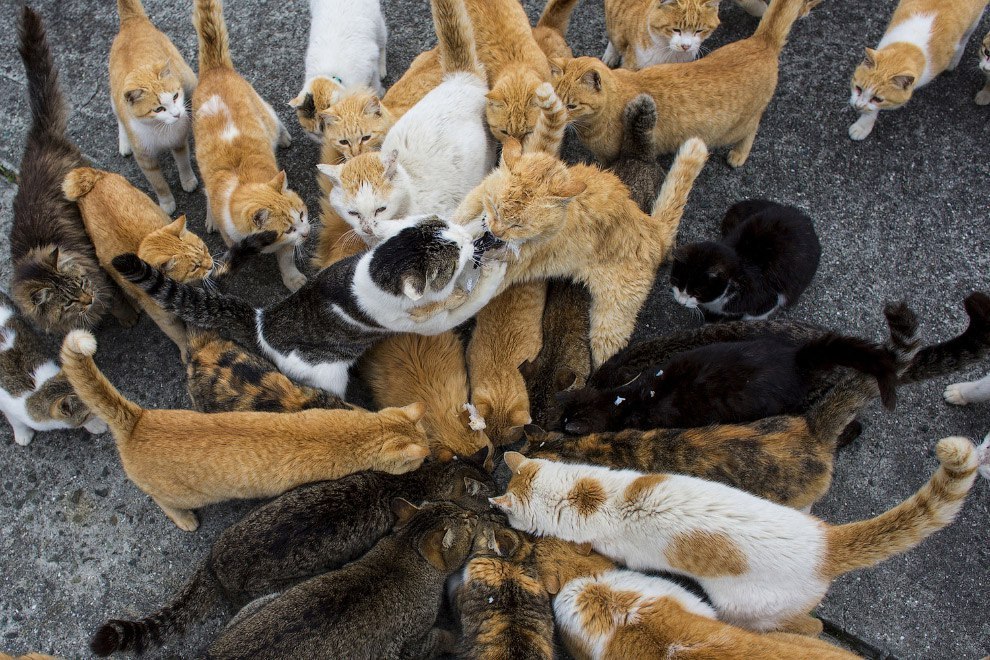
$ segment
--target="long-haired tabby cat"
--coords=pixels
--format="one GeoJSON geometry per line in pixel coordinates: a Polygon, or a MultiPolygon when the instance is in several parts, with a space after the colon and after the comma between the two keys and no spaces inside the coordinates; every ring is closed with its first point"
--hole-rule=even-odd
{"type": "Polygon", "coordinates": [[[832,580],[851,571],[868,567],[911,549],[930,535],[952,523],[977,475],[977,450],[967,438],[943,438],[935,448],[940,465],[927,484],[904,502],[872,519],[834,526],[811,516],[718,483],[676,474],[651,474],[526,458],[512,451],[504,457],[513,474],[506,494],[492,500],[518,530],[590,544],[595,550],[634,569],[669,571],[696,579],[708,595],[721,620],[758,632],[778,630],[818,635],[822,624],[807,614],[823,598],[832,580]]]}
{"type": "Polygon", "coordinates": [[[986,105],[990,104],[990,32],[988,32],[981,43],[979,58],[978,67],[985,77],[985,81],[983,86],[974,98],[977,105],[986,105]]]}
{"type": "Polygon", "coordinates": [[[422,404],[372,413],[355,410],[308,410],[292,414],[252,412],[206,414],[183,410],[146,410],[123,397],[93,363],[97,342],[87,331],[75,330],[66,337],[62,347],[63,370],[82,401],[108,424],[115,439],[126,474],[140,488],[147,493],[180,529],[193,532],[199,525],[194,509],[231,499],[274,496],[304,483],[340,477],[366,468],[398,473],[417,469],[429,453],[425,432],[418,423],[424,412],[422,404]]]}
{"type": "Polygon", "coordinates": [[[120,27],[111,47],[109,60],[111,104],[118,126],[119,153],[123,156],[132,154],[153,189],[164,212],[170,215],[176,208],[174,197],[161,170],[158,158],[161,153],[170,151],[177,166],[182,188],[189,193],[196,189],[198,182],[191,165],[189,143],[191,125],[185,100],[192,95],[197,83],[196,76],[167,36],[152,24],[139,0],[117,0],[120,27]]]}
{"type": "Polygon", "coordinates": [[[307,658],[431,658],[451,649],[453,634],[436,627],[446,579],[463,564],[471,550],[478,525],[478,515],[448,502],[426,503],[420,508],[399,498],[393,502],[396,520],[395,533],[381,540],[366,555],[340,569],[313,578],[282,593],[227,628],[210,648],[209,657],[220,659],[246,658],[271,659],[290,657],[307,658]]]}
{"type": "Polygon", "coordinates": [[[586,284],[592,297],[590,338],[594,365],[598,366],[624,346],[634,327],[636,316],[652,287],[657,267],[668,256],[692,185],[706,162],[708,151],[702,140],[690,139],[681,147],[650,214],[643,213],[629,197],[627,188],[612,174],[588,165],[568,166],[547,153],[522,153],[519,143],[511,139],[503,150],[503,163],[474,190],[456,212],[462,223],[483,216],[491,233],[506,244],[512,255],[503,285],[552,277],[565,277],[586,284]]]}
{"type": "Polygon", "coordinates": [[[59,86],[58,74],[41,17],[26,5],[21,15],[19,52],[25,67],[31,116],[31,123],[21,164],[19,185],[13,203],[13,220],[10,232],[10,251],[13,264],[11,296],[19,308],[34,325],[46,332],[62,334],[73,328],[86,328],[94,326],[109,309],[125,327],[137,322],[137,313],[127,304],[119,290],[100,268],[77,206],[64,198],[61,187],[65,175],[71,170],[88,164],[76,146],[66,138],[68,111],[59,86]]]}
{"type": "Polygon", "coordinates": [[[753,36],[724,46],[693,62],[652,66],[639,71],[611,70],[597,58],[581,57],[555,63],[553,83],[558,95],[566,105],[579,138],[600,162],[611,162],[619,153],[623,139],[622,115],[627,104],[642,92],[651,95],[663,112],[652,135],[657,153],[671,153],[688,138],[699,137],[711,148],[731,146],[727,163],[738,168],[747,160],[762,116],[776,88],[779,56],[794,21],[820,0],[782,0],[766,12],[753,36]]]}
{"type": "Polygon", "coordinates": [[[480,514],[490,510],[488,498],[497,492],[491,476],[480,465],[487,460],[487,449],[466,460],[445,463],[427,462],[418,470],[399,475],[373,471],[361,472],[338,479],[300,486],[259,507],[220,534],[206,558],[183,587],[158,611],[138,621],[109,620],[96,632],[90,648],[101,657],[117,651],[141,651],[184,632],[189,625],[212,614],[224,600],[237,608],[265,594],[282,591],[311,577],[335,570],[362,556],[394,527],[395,517],[390,505],[396,497],[412,502],[449,501],[480,514]]]}
{"type": "Polygon", "coordinates": [[[285,171],[279,171],[274,152],[276,145],[288,146],[291,138],[274,111],[234,69],[229,50],[228,37],[220,0],[195,0],[194,21],[199,39],[199,83],[193,96],[194,126],[197,159],[208,197],[206,226],[208,231],[219,230],[228,246],[250,234],[270,230],[277,232],[278,239],[265,252],[276,252],[283,283],[293,292],[307,280],[294,264],[295,249],[304,242],[310,230],[306,206],[298,195],[289,189],[285,171]]]}
{"type": "Polygon", "coordinates": [[[984,0],[960,0],[950,3],[942,3],[935,0],[901,0],[897,6],[886,31],[876,49],[865,48],[865,59],[857,67],[852,77],[850,103],[861,115],[849,128],[849,136],[855,140],[863,140],[871,133],[880,111],[899,108],[909,101],[914,91],[928,83],[942,72],[955,70],[963,55],[967,42],[979,23],[987,4],[984,0]]]}

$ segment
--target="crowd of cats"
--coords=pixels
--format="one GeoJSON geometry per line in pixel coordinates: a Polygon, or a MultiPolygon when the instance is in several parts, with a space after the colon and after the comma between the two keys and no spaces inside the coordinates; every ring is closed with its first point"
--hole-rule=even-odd
{"type": "MultiPolygon", "coordinates": [[[[829,488],[836,451],[862,432],[857,416],[876,399],[893,410],[899,386],[952,375],[990,355],[990,295],[975,291],[964,300],[969,326],[944,342],[923,344],[914,310],[896,301],[881,309],[888,335],[878,342],[771,315],[795,304],[816,275],[821,249],[812,219],[798,208],[769,200],[744,200],[727,209],[718,238],[677,246],[676,234],[688,196],[712,149],[728,148],[728,165],[743,167],[776,86],[778,61],[790,28],[821,0],[734,0],[759,21],[752,36],[695,58],[718,23],[719,0],[603,0],[609,44],[602,58],[575,57],[564,39],[576,0],[550,0],[534,29],[518,0],[429,0],[438,42],[385,91],[387,32],[379,0],[312,0],[304,85],[290,102],[306,135],[321,144],[319,236],[309,279],[296,261],[312,230],[307,207],[277,165],[276,150],[290,146],[289,132],[232,61],[221,0],[192,1],[200,57],[196,73],[136,0],[116,0],[121,24],[109,54],[109,86],[122,157],[134,156],[156,201],[118,174],[93,168],[66,135],[68,114],[42,18],[25,6],[19,33],[32,117],[14,208],[11,292],[0,296],[0,404],[21,446],[39,431],[68,428],[112,433],[125,473],[182,531],[195,532],[201,507],[233,499],[272,498],[218,536],[206,558],[170,602],[141,620],[109,620],[92,635],[92,653],[141,652],[179,637],[193,624],[221,610],[236,614],[205,652],[211,658],[428,658],[551,658],[563,648],[579,658],[851,658],[855,654],[819,639],[823,624],[811,614],[835,578],[909,550],[953,521],[980,472],[990,479],[990,448],[956,436],[937,442],[938,469],[912,497],[872,519],[832,526],[808,513],[829,488]],[[192,410],[145,410],[118,391],[97,367],[94,328],[108,315],[130,328],[143,312],[175,343],[186,369],[192,410]],[[673,297],[707,323],[629,344],[637,316],[667,260],[673,297]],[[219,232],[228,250],[216,258],[180,215],[158,158],[170,151],[184,191],[197,189],[190,137],[207,201],[206,230],[219,232]],[[287,297],[261,309],[224,292],[224,282],[261,255],[274,253],[287,297]],[[569,125],[598,163],[566,165],[558,156],[569,125]],[[344,400],[354,373],[371,387],[372,410],[344,400]],[[62,339],[60,355],[46,353],[44,334],[62,339]],[[512,477],[501,489],[492,471],[504,463],[512,477]],[[666,174],[657,161],[675,154],[666,174]]],[[[849,137],[864,140],[882,110],[900,107],[937,74],[955,68],[988,0],[901,0],[885,36],[853,72],[850,103],[860,112],[849,137]]],[[[945,399],[956,405],[990,400],[990,378],[948,385],[945,399]]],[[[978,65],[989,76],[975,103],[990,104],[990,35],[978,65]]]]}

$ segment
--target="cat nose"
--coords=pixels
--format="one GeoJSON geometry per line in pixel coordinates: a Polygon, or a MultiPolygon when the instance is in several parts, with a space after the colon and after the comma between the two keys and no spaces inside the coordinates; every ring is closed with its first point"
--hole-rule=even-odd
{"type": "Polygon", "coordinates": [[[682,43],[681,48],[683,51],[687,51],[690,50],[690,45],[688,44],[683,44],[682,43]]]}
{"type": "Polygon", "coordinates": [[[299,231],[300,235],[304,238],[308,237],[310,233],[310,225],[307,224],[302,227],[299,231]]]}
{"type": "Polygon", "coordinates": [[[79,304],[84,305],[90,305],[93,301],[93,296],[87,293],[83,292],[79,294],[78,300],[79,304]]]}

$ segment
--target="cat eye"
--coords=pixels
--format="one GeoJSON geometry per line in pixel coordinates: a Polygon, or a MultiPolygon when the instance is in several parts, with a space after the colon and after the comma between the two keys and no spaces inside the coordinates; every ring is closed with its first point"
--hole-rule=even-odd
{"type": "Polygon", "coordinates": [[[862,91],[861,87],[857,86],[854,86],[855,93],[857,94],[861,94],[862,92],[862,91]]]}
{"type": "Polygon", "coordinates": [[[387,207],[386,207],[382,206],[384,207],[380,207],[375,211],[375,215],[377,215],[385,211],[387,207]]]}
{"type": "Polygon", "coordinates": [[[371,139],[371,136],[369,135],[365,135],[361,137],[361,141],[362,143],[367,141],[371,139]]]}
{"type": "Polygon", "coordinates": [[[356,211],[351,210],[353,211],[348,211],[348,215],[355,217],[358,217],[359,215],[360,214],[356,211]]]}
{"type": "Polygon", "coordinates": [[[873,96],[871,100],[872,102],[877,103],[881,103],[885,100],[882,98],[877,96],[873,96]]]}
{"type": "Polygon", "coordinates": [[[679,35],[681,34],[681,30],[679,29],[672,29],[673,33],[679,35]]]}
{"type": "Polygon", "coordinates": [[[163,106],[159,106],[153,111],[156,113],[164,112],[165,108],[163,106]]]}
{"type": "Polygon", "coordinates": [[[349,144],[349,141],[345,139],[341,139],[343,140],[339,140],[339,144],[346,146],[350,145],[349,144]]]}
{"type": "Polygon", "coordinates": [[[577,105],[575,104],[567,104],[566,108],[569,110],[573,110],[577,108],[577,105]]]}
{"type": "Polygon", "coordinates": [[[173,101],[177,101],[179,94],[177,93],[176,92],[173,96],[173,101]]]}
{"type": "Polygon", "coordinates": [[[990,57],[990,49],[986,48],[985,48],[983,49],[982,50],[982,54],[985,56],[990,57]]]}

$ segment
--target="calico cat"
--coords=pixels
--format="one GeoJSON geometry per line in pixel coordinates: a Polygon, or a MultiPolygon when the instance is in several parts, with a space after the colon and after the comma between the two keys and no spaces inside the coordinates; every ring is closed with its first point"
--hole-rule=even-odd
{"type": "Polygon", "coordinates": [[[371,86],[379,96],[383,93],[382,81],[387,75],[386,57],[387,29],[379,0],[309,0],[311,19],[309,37],[305,60],[305,82],[301,92],[288,103],[296,110],[301,125],[308,135],[319,143],[323,140],[316,121],[314,86],[333,89],[329,93],[324,89],[320,93],[331,98],[336,93],[355,86],[371,86]]]}
{"type": "Polygon", "coordinates": [[[927,0],[900,0],[886,31],[876,49],[865,48],[865,59],[857,67],[852,77],[850,105],[860,113],[860,118],[849,127],[849,136],[854,140],[863,140],[871,133],[880,111],[899,108],[909,101],[915,90],[925,85],[944,71],[953,71],[961,61],[967,42],[979,23],[987,4],[984,0],[962,0],[948,4],[927,0]]]}
{"type": "Polygon", "coordinates": [[[979,63],[978,67],[985,77],[985,82],[980,91],[976,94],[975,101],[976,105],[986,105],[990,104],[990,32],[988,32],[981,43],[979,63]]]}
{"type": "MultiPolygon", "coordinates": [[[[720,24],[718,16],[719,0],[605,0],[605,21],[609,40],[602,59],[606,65],[612,68],[622,65],[625,69],[636,70],[657,64],[675,62],[689,62],[698,57],[702,44],[720,24]]],[[[761,16],[767,7],[763,0],[739,0],[752,8],[753,15],[761,16]]]]}
{"type": "Polygon", "coordinates": [[[195,531],[200,523],[192,510],[228,499],[270,497],[308,482],[337,478],[366,468],[401,473],[417,469],[429,453],[425,433],[418,423],[424,412],[422,404],[372,413],[355,410],[308,410],[292,414],[251,412],[207,414],[182,410],[146,410],[123,397],[93,363],[97,342],[87,331],[77,330],[66,336],[61,353],[63,370],[82,402],[107,423],[115,439],[126,474],[137,486],[150,495],[168,517],[183,531],[195,531]]]}
{"type": "Polygon", "coordinates": [[[123,277],[149,294],[163,309],[182,318],[188,324],[213,331],[273,361],[282,373],[303,383],[344,397],[348,381],[348,369],[364,351],[394,332],[436,334],[451,329],[471,317],[494,296],[504,276],[506,264],[489,260],[479,269],[474,268],[474,244],[466,229],[431,216],[394,224],[398,232],[373,250],[341,261],[325,269],[289,297],[260,310],[239,299],[177,283],[131,254],[115,258],[113,264],[123,277]],[[471,291],[459,306],[422,318],[414,314],[415,306],[449,299],[456,285],[471,291]],[[312,328],[321,328],[315,336],[312,328]]]}
{"type": "Polygon", "coordinates": [[[811,282],[820,263],[821,247],[811,218],[797,208],[757,199],[736,203],[727,211],[721,226],[721,241],[706,241],[680,246],[674,251],[671,278],[673,296],[677,302],[691,309],[699,309],[709,318],[741,318],[748,320],[766,318],[782,307],[792,307],[811,282]]]}
{"type": "Polygon", "coordinates": [[[170,151],[178,169],[182,189],[190,193],[199,185],[190,161],[189,140],[191,124],[186,105],[186,98],[191,96],[197,84],[196,76],[167,36],[156,28],[149,19],[140,0],[117,0],[120,27],[111,47],[109,60],[111,104],[118,126],[119,153],[123,156],[133,155],[155,193],[162,209],[167,215],[176,211],[175,199],[161,170],[158,158],[161,153],[170,151]]]}
{"type": "Polygon", "coordinates": [[[103,434],[107,429],[106,425],[83,404],[56,363],[46,352],[42,339],[19,312],[10,298],[0,291],[0,410],[12,428],[14,440],[18,445],[28,446],[37,431],[84,427],[93,434],[103,434]]]}
{"type": "Polygon", "coordinates": [[[925,486],[901,504],[872,519],[837,526],[722,484],[676,474],[651,474],[527,458],[510,451],[504,457],[513,474],[506,494],[491,501],[508,515],[513,528],[542,535],[552,535],[578,543],[590,543],[595,550],[634,569],[669,571],[695,579],[708,595],[721,621],[759,632],[779,631],[818,635],[822,624],[807,614],[823,598],[832,580],[850,571],[869,567],[912,548],[954,520],[977,476],[977,452],[970,439],[953,437],[940,440],[935,450],[941,465],[925,486]]]}
{"type": "Polygon", "coordinates": [[[137,322],[137,314],[124,300],[119,290],[100,268],[77,207],[63,197],[61,187],[64,177],[71,169],[88,165],[78,148],[66,138],[68,111],[59,86],[58,75],[41,17],[26,5],[22,12],[19,30],[19,51],[25,68],[31,112],[31,123],[21,164],[19,185],[13,203],[13,219],[10,236],[10,251],[13,264],[11,296],[25,317],[37,328],[53,334],[63,334],[74,328],[92,328],[109,309],[123,326],[128,327],[137,322]]]}
{"type": "Polygon", "coordinates": [[[698,137],[711,148],[732,146],[727,159],[730,166],[739,167],[747,161],[762,116],[776,88],[779,56],[794,21],[820,0],[784,0],[769,8],[752,37],[723,46],[697,61],[680,64],[655,65],[639,71],[611,70],[598,58],[582,57],[553,63],[553,84],[558,95],[566,105],[578,136],[599,162],[608,163],[618,156],[623,142],[622,115],[628,103],[642,93],[650,95],[664,112],[653,131],[653,142],[657,154],[674,152],[687,138],[698,137]]]}
{"type": "Polygon", "coordinates": [[[652,288],[656,270],[673,246],[674,238],[691,188],[708,156],[704,142],[693,138],[682,145],[649,216],[641,211],[629,197],[627,188],[612,174],[588,165],[568,166],[547,153],[522,153],[519,143],[511,139],[503,149],[502,164],[467,197],[454,217],[463,223],[483,216],[488,230],[507,246],[501,251],[513,255],[502,288],[515,283],[562,276],[587,285],[592,298],[590,339],[594,366],[599,365],[623,347],[631,335],[637,314],[652,288]]]}
{"type": "Polygon", "coordinates": [[[573,53],[566,41],[566,35],[573,11],[577,4],[578,0],[548,0],[546,5],[536,25],[532,31],[534,39],[547,58],[573,58],[573,53]]]}
{"type": "Polygon", "coordinates": [[[291,138],[273,110],[235,70],[230,56],[227,32],[220,0],[195,0],[194,21],[199,39],[199,83],[193,96],[194,128],[197,158],[208,198],[206,225],[208,231],[219,230],[225,242],[230,245],[250,234],[270,230],[278,232],[278,240],[265,251],[276,253],[283,282],[291,291],[297,290],[307,280],[295,265],[294,254],[297,247],[303,244],[310,230],[306,206],[298,195],[289,189],[285,172],[278,170],[274,152],[276,145],[287,147],[291,138]]]}
{"type": "Polygon", "coordinates": [[[623,145],[616,160],[609,165],[609,169],[629,188],[630,197],[644,213],[650,213],[655,199],[664,179],[665,172],[659,165],[654,151],[652,137],[657,121],[657,110],[655,101],[650,95],[640,94],[628,104],[623,114],[622,120],[624,127],[623,145]]]}
{"type": "Polygon", "coordinates": [[[479,466],[488,459],[486,450],[466,460],[445,463],[427,462],[420,469],[399,475],[370,471],[360,472],[334,480],[300,486],[259,507],[220,534],[207,557],[183,588],[159,611],[138,621],[110,620],[95,633],[90,649],[99,657],[120,651],[140,652],[184,632],[189,624],[211,614],[224,600],[237,608],[256,598],[284,590],[307,579],[340,568],[363,555],[392,528],[396,519],[389,505],[397,497],[413,502],[450,501],[466,509],[485,514],[490,508],[487,498],[496,493],[491,476],[479,466]]]}
{"type": "Polygon", "coordinates": [[[453,635],[436,627],[446,579],[467,560],[478,526],[478,515],[449,502],[427,503],[420,508],[399,498],[393,504],[396,520],[395,533],[379,541],[365,556],[336,571],[317,576],[282,593],[226,629],[209,650],[209,658],[325,658],[428,658],[450,649],[453,635]]]}

